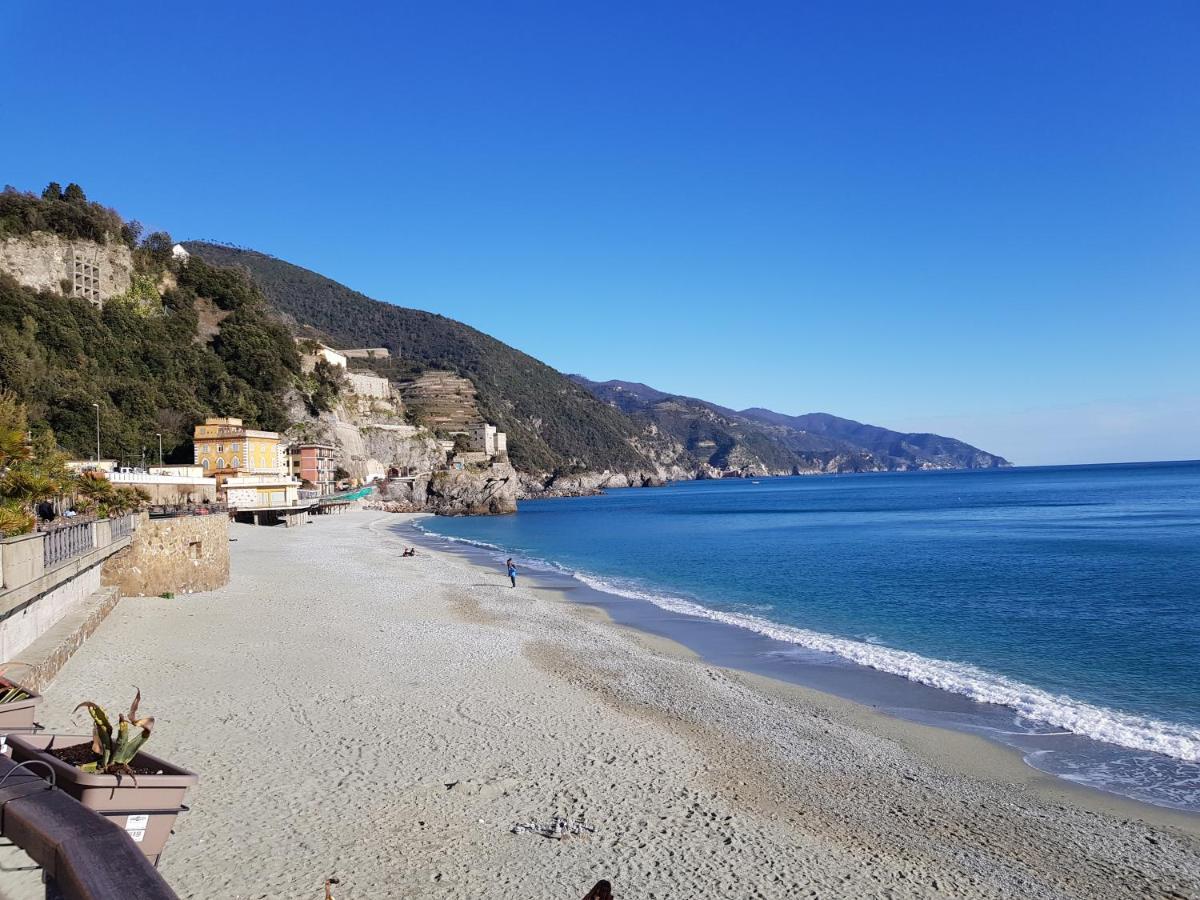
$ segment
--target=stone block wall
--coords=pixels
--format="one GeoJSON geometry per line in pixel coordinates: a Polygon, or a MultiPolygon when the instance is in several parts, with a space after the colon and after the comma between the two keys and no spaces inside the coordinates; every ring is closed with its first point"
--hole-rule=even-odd
{"type": "Polygon", "coordinates": [[[103,585],[117,587],[123,596],[156,596],[166,593],[187,593],[217,589],[227,583],[230,569],[229,552],[228,517],[224,515],[195,516],[172,518],[150,519],[143,514],[143,518],[129,548],[106,561],[103,570],[103,585]]]}
{"type": "Polygon", "coordinates": [[[47,290],[81,297],[99,305],[112,296],[126,293],[130,287],[133,268],[131,252],[125,244],[115,241],[101,244],[85,240],[71,240],[49,232],[35,232],[30,235],[0,240],[0,270],[8,273],[23,285],[39,290],[47,290]]]}

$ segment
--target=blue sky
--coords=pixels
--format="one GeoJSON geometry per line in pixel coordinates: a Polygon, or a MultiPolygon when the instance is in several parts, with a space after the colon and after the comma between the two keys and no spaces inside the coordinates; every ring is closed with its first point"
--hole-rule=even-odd
{"type": "Polygon", "coordinates": [[[80,182],[91,196],[178,238],[214,238],[266,250],[384,299],[457,317],[567,372],[632,380],[738,407],[757,405],[792,413],[820,410],[892,427],[950,433],[1025,464],[1200,457],[1200,5],[1189,3],[349,3],[57,4],[12,0],[0,6],[5,139],[0,146],[0,181],[35,190],[51,180],[80,182]]]}

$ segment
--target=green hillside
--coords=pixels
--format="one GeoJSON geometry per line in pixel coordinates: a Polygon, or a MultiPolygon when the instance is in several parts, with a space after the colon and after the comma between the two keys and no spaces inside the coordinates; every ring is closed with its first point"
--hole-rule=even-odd
{"type": "Polygon", "coordinates": [[[184,245],[194,255],[223,266],[236,266],[248,271],[274,308],[300,325],[313,327],[338,347],[385,346],[400,357],[389,362],[371,362],[373,368],[396,379],[428,369],[446,369],[469,379],[476,386],[481,414],[508,434],[509,455],[517,469],[536,472],[602,470],[632,471],[651,467],[649,461],[628,442],[640,434],[640,428],[617,410],[595,399],[590,393],[547,365],[462,323],[435,314],[376,301],[324,276],[261,253],[202,242],[189,242],[184,245]]]}
{"type": "Polygon", "coordinates": [[[82,298],[32,290],[0,272],[0,388],[9,390],[28,407],[29,425],[35,433],[51,429],[62,448],[79,457],[92,457],[96,444],[96,407],[100,406],[101,454],[128,463],[140,462],[143,448],[156,461],[158,433],[168,457],[191,462],[191,431],[196,421],[213,414],[241,416],[257,427],[280,430],[289,424],[283,395],[301,380],[298,356],[289,332],[273,319],[263,298],[242,271],[218,269],[201,261],[182,268],[170,260],[170,236],[158,232],[138,242],[140,228],[86,199],[74,185],[70,200],[8,191],[0,194],[0,223],[9,236],[46,231],[77,239],[112,240],[114,231],[134,247],[135,277],[129,295],[109,299],[101,309],[82,298]],[[211,328],[200,329],[202,314],[211,328]]]}
{"type": "Polygon", "coordinates": [[[761,408],[734,410],[694,398],[672,395],[640,383],[616,380],[596,382],[577,374],[571,379],[633,419],[677,440],[697,463],[722,468],[758,463],[770,471],[848,471],[903,470],[915,468],[992,468],[1010,465],[1005,459],[955,439],[932,434],[901,433],[822,413],[791,417],[761,408]]]}

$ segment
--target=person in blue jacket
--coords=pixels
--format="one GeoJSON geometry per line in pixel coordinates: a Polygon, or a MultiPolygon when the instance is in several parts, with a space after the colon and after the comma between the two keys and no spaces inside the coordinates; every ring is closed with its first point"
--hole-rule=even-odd
{"type": "Polygon", "coordinates": [[[510,579],[512,587],[516,588],[516,578],[517,570],[511,557],[506,562],[508,576],[510,579]]]}

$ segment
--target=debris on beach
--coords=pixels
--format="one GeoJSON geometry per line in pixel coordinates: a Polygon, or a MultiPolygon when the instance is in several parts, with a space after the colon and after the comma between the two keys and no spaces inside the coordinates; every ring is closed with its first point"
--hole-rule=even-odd
{"type": "Polygon", "coordinates": [[[595,832],[595,827],[587,824],[582,816],[578,819],[569,819],[555,815],[548,822],[542,823],[535,821],[514,823],[509,832],[513,834],[523,834],[527,833],[536,834],[549,839],[563,840],[569,836],[595,832]]]}

